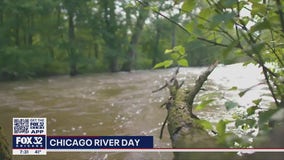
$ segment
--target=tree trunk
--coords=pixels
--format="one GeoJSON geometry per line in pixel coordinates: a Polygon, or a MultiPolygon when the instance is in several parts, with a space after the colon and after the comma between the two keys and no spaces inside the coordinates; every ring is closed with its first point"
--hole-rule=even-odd
{"type": "Polygon", "coordinates": [[[100,4],[102,9],[104,20],[104,25],[105,29],[103,33],[102,31],[102,35],[106,45],[105,53],[104,55],[107,60],[109,69],[112,72],[116,72],[119,70],[118,67],[118,54],[120,53],[121,49],[120,41],[122,40],[117,36],[117,32],[119,28],[119,27],[117,24],[116,16],[115,12],[116,6],[114,1],[110,0],[103,0],[105,1],[100,1],[100,4]]]}
{"type": "Polygon", "coordinates": [[[171,37],[172,37],[171,41],[171,45],[173,49],[176,45],[176,25],[175,24],[171,24],[173,25],[172,28],[172,32],[171,37]]]}
{"type": "Polygon", "coordinates": [[[75,30],[74,19],[74,15],[73,11],[68,11],[68,26],[69,30],[68,34],[69,40],[69,50],[70,66],[70,75],[73,76],[77,75],[77,59],[74,46],[76,44],[74,43],[75,37],[75,33],[74,28],[75,30]]]}
{"type": "MultiPolygon", "coordinates": [[[[217,65],[216,63],[209,67],[204,73],[200,75],[196,82],[195,86],[190,90],[182,89],[176,78],[177,71],[173,78],[166,85],[169,89],[170,93],[170,97],[167,103],[165,104],[167,109],[168,114],[167,118],[168,128],[173,148],[218,148],[223,147],[218,144],[216,139],[208,134],[208,132],[197,122],[199,118],[192,113],[193,100],[201,88],[203,84],[207,79],[207,78],[217,65]]],[[[204,153],[178,152],[174,152],[174,160],[189,159],[224,159],[224,154],[216,153],[204,153]]]]}
{"type": "Polygon", "coordinates": [[[16,14],[15,22],[16,20],[15,25],[15,44],[18,48],[20,45],[20,29],[19,18],[20,20],[19,14],[16,14]]]}
{"type": "Polygon", "coordinates": [[[33,32],[32,34],[33,26],[33,20],[34,22],[33,18],[34,20],[33,14],[32,14],[28,16],[28,23],[27,21],[28,25],[27,38],[27,46],[32,46],[33,40],[33,32]]]}
{"type": "Polygon", "coordinates": [[[136,24],[134,28],[128,49],[127,54],[126,62],[123,64],[122,71],[131,71],[133,67],[136,55],[136,49],[141,32],[142,32],[143,26],[148,15],[148,11],[143,8],[141,9],[140,9],[138,18],[137,19],[136,24]]]}
{"type": "MultiPolygon", "coordinates": [[[[161,29],[160,24],[157,24],[156,27],[156,33],[154,45],[154,51],[152,59],[152,67],[154,67],[157,63],[157,56],[159,53],[159,45],[161,34],[161,29]]],[[[157,18],[158,20],[158,15],[157,18]]]]}

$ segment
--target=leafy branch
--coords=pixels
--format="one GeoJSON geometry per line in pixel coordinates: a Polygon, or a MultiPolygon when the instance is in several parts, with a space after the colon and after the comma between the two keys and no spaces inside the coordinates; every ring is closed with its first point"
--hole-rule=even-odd
{"type": "Polygon", "coordinates": [[[185,53],[185,49],[184,47],[179,45],[180,46],[177,46],[172,49],[166,49],[164,53],[168,55],[170,55],[170,59],[159,63],[154,66],[154,69],[163,67],[166,68],[171,67],[169,66],[176,65],[186,67],[188,66],[188,62],[186,58],[184,57],[186,56],[185,53]]]}
{"type": "MultiPolygon", "coordinates": [[[[180,24],[176,21],[168,17],[157,10],[156,9],[152,9],[153,12],[161,16],[170,22],[176,25],[177,26],[186,33],[190,36],[192,36],[192,35],[184,26],[180,24]]],[[[226,44],[219,43],[202,37],[195,37],[199,40],[215,45],[224,47],[228,47],[228,45],[226,44]]],[[[144,2],[140,0],[134,0],[136,1],[140,4],[145,7],[149,7],[149,3],[144,2]]]]}

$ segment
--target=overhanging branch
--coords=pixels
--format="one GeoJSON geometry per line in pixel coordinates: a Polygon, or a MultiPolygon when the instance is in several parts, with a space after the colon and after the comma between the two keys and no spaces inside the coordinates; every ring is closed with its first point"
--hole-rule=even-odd
{"type": "MultiPolygon", "coordinates": [[[[182,30],[190,36],[192,35],[186,28],[174,20],[173,20],[170,18],[166,16],[160,12],[156,10],[151,10],[155,13],[161,16],[172,23],[176,25],[182,30]]],[[[230,47],[226,44],[218,43],[219,42],[212,41],[202,37],[197,37],[197,39],[217,46],[226,47],[230,47]]],[[[138,3],[145,7],[149,7],[149,4],[140,0],[136,0],[138,3]]]]}

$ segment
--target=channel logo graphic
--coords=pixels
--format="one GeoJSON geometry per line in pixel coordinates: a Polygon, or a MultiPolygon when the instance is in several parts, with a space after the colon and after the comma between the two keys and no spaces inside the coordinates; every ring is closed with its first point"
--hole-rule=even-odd
{"type": "Polygon", "coordinates": [[[46,132],[46,118],[13,118],[13,155],[46,155],[46,150],[47,152],[46,145],[46,141],[47,137],[46,132]]]}

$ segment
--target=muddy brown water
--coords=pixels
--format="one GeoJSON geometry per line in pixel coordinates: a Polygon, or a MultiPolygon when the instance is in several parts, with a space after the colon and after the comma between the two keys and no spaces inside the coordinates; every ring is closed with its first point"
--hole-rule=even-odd
{"type": "MultiPolygon", "coordinates": [[[[154,136],[154,146],[157,148],[171,148],[169,136],[166,128],[163,139],[159,139],[160,129],[166,115],[166,110],[159,107],[167,99],[168,95],[167,90],[163,90],[157,93],[151,93],[151,91],[158,88],[164,84],[166,79],[170,78],[175,69],[167,69],[165,70],[143,71],[134,71],[130,73],[110,73],[83,75],[71,78],[68,76],[61,76],[32,80],[0,83],[0,124],[3,128],[8,140],[11,140],[12,135],[12,117],[47,117],[47,135],[74,135],[78,136],[83,135],[97,136],[102,135],[150,135],[154,136]]],[[[68,153],[52,153],[48,152],[46,156],[13,156],[13,159],[20,160],[25,160],[42,159],[46,160],[61,159],[67,160],[76,159],[97,160],[108,159],[112,160],[117,159],[134,159],[143,160],[172,159],[172,153],[159,152],[147,153],[132,152],[122,153],[104,153],[100,152],[68,153]]],[[[228,68],[219,65],[205,86],[205,91],[200,92],[200,95],[212,92],[221,97],[224,90],[234,84],[224,84],[221,80],[233,82],[221,76],[227,76],[221,72],[228,68]]],[[[231,116],[226,111],[222,105],[214,105],[196,113],[201,117],[209,120],[213,122],[231,116]]],[[[206,68],[182,68],[178,78],[185,81],[185,86],[191,86],[199,73],[206,68]]],[[[260,81],[254,77],[251,81],[260,81]]]]}

